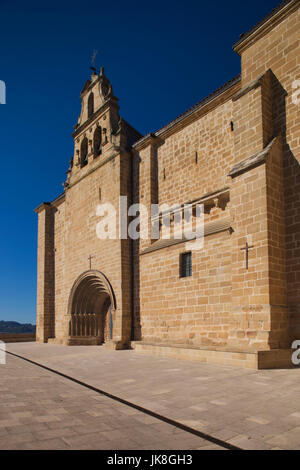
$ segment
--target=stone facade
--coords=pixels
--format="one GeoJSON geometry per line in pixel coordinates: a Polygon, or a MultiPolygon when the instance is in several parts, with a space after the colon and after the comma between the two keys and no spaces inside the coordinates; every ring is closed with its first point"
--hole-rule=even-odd
{"type": "MultiPolygon", "coordinates": [[[[268,365],[280,360],[280,352],[290,349],[292,340],[300,338],[300,119],[300,105],[295,87],[300,79],[299,1],[291,0],[282,4],[252,30],[241,37],[234,49],[241,56],[242,74],[157,132],[143,137],[119,116],[118,101],[104,72],[94,73],[81,92],[82,111],[74,131],[75,148],[63,194],[54,201],[39,206],[38,253],[37,341],[70,344],[104,344],[108,347],[123,348],[133,345],[140,349],[173,351],[177,348],[191,351],[185,355],[190,358],[196,350],[207,351],[206,357],[220,358],[223,351],[244,359],[254,353],[267,358],[268,365]],[[192,276],[180,276],[181,255],[187,250],[185,240],[147,239],[119,239],[119,229],[130,222],[130,216],[119,213],[120,196],[127,196],[127,210],[132,203],[142,203],[151,214],[151,204],[176,206],[204,204],[204,248],[192,251],[192,276]],[[116,210],[116,239],[100,240],[95,233],[100,216],[96,209],[100,203],[110,203],[116,210]],[[274,359],[262,351],[274,352],[274,359]]],[[[150,229],[154,219],[149,216],[145,225],[150,229]]],[[[171,217],[171,235],[176,228],[171,217]]],[[[195,357],[206,356],[198,352],[195,357]]]]}

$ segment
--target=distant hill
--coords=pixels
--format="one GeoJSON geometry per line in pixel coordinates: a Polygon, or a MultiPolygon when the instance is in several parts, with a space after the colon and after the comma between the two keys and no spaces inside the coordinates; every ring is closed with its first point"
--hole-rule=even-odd
{"type": "Polygon", "coordinates": [[[0,319],[0,333],[15,333],[13,334],[21,333],[35,333],[36,329],[36,326],[31,324],[22,324],[17,322],[11,321],[1,321],[0,319]]]}

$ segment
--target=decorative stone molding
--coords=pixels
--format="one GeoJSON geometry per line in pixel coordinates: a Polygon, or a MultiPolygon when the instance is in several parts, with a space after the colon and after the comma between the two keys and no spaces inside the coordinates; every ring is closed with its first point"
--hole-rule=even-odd
{"type": "MultiPolygon", "coordinates": [[[[169,239],[164,239],[158,240],[139,254],[142,255],[165,248],[182,243],[189,242],[196,238],[196,234],[191,234],[191,237],[184,237],[184,236],[180,239],[171,238],[169,239]]],[[[228,230],[232,233],[232,219],[229,217],[223,218],[205,224],[204,229],[204,236],[206,236],[221,232],[228,230]]]]}
{"type": "Polygon", "coordinates": [[[275,142],[277,141],[278,137],[275,137],[262,151],[238,163],[232,168],[228,174],[228,176],[234,177],[259,165],[265,163],[269,153],[271,150],[275,142]]]}
{"type": "Polygon", "coordinates": [[[240,55],[245,50],[265,35],[270,31],[278,24],[283,21],[285,17],[289,15],[299,8],[299,0],[285,0],[266,17],[261,21],[253,28],[249,31],[241,36],[239,41],[234,44],[233,49],[240,55]]]}
{"type": "Polygon", "coordinates": [[[229,187],[226,187],[214,192],[208,193],[201,197],[192,201],[190,200],[179,205],[171,208],[171,206],[169,210],[163,211],[157,215],[151,217],[152,222],[154,222],[158,219],[162,219],[166,215],[170,214],[174,220],[174,214],[181,212],[185,208],[190,208],[194,211],[197,204],[204,204],[204,208],[205,212],[209,212],[212,207],[218,207],[224,210],[226,206],[229,201],[230,194],[229,187]]]}

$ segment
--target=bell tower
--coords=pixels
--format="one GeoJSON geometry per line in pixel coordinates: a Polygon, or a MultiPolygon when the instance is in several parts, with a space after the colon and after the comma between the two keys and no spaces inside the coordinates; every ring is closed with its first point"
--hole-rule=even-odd
{"type": "Polygon", "coordinates": [[[106,347],[117,349],[125,348],[130,345],[133,313],[133,265],[132,261],[133,243],[129,238],[119,237],[120,211],[128,224],[128,208],[138,191],[138,175],[134,169],[132,145],[142,136],[120,116],[118,101],[113,92],[112,86],[102,67],[99,74],[95,70],[80,92],[81,111],[73,132],[74,148],[64,185],[64,193],[51,202],[42,204],[35,210],[39,215],[38,264],[37,341],[71,344],[98,344],[104,341],[106,347]],[[97,228],[103,217],[98,210],[108,206],[115,216],[114,222],[116,235],[100,237],[97,228]],[[125,196],[126,203],[120,208],[121,197],[125,196]]]}
{"type": "MultiPolygon", "coordinates": [[[[119,111],[118,98],[114,97],[112,86],[109,80],[105,75],[104,68],[101,68],[100,73],[93,71],[91,78],[87,80],[80,94],[81,106],[81,112],[72,135],[74,139],[74,154],[71,158],[69,168],[67,172],[67,179],[64,185],[66,189],[71,185],[87,171],[86,167],[94,166],[101,156],[115,149],[119,149],[125,142],[126,138],[121,139],[121,134],[122,120],[119,115],[119,111]]],[[[135,131],[136,135],[133,140],[140,135],[135,131]]]]}
{"type": "MultiPolygon", "coordinates": [[[[131,257],[132,247],[131,240],[119,237],[120,205],[120,197],[127,197],[127,212],[122,205],[122,217],[128,218],[128,208],[131,203],[136,179],[133,174],[133,167],[131,146],[142,136],[119,116],[118,98],[114,95],[112,86],[102,67],[99,74],[95,70],[80,92],[81,111],[72,136],[74,140],[74,153],[71,158],[66,180],[64,184],[65,192],[65,220],[70,232],[66,235],[69,245],[65,266],[70,276],[68,297],[76,279],[87,276],[100,275],[109,280],[115,299],[115,304],[110,317],[113,326],[110,339],[105,346],[114,348],[128,347],[131,337],[132,301],[132,272],[131,257]],[[101,219],[98,213],[99,205],[112,207],[116,216],[115,221],[116,235],[109,237],[99,238],[96,228],[101,219]],[[87,261],[92,256],[93,264],[86,275],[87,261]]],[[[73,311],[67,311],[65,330],[76,331],[77,320],[85,319],[84,315],[100,313],[101,293],[87,293],[84,280],[83,287],[84,298],[95,298],[95,304],[87,306],[85,311],[82,303],[76,310],[77,317],[73,318],[73,311]]],[[[89,341],[89,339],[83,338],[79,341],[89,341]]]]}

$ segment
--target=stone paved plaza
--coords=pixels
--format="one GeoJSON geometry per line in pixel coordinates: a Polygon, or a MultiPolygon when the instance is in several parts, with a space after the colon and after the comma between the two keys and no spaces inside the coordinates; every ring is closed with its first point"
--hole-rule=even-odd
{"type": "Polygon", "coordinates": [[[224,443],[218,446],[210,441],[114,400],[20,358],[7,354],[7,365],[0,365],[0,389],[1,393],[0,412],[0,449],[223,449],[228,443],[243,449],[300,449],[300,369],[258,371],[146,356],[133,351],[110,351],[98,346],[76,347],[30,343],[7,344],[8,351],[41,364],[162,416],[176,421],[224,443]]]}

